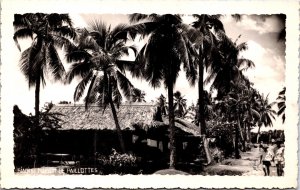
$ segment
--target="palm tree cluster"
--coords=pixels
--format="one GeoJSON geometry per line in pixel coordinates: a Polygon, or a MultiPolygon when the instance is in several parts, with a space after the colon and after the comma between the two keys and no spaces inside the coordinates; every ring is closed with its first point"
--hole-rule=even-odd
{"type": "MultiPolygon", "coordinates": [[[[74,101],[78,101],[84,96],[86,110],[92,104],[98,104],[104,108],[110,106],[114,120],[122,152],[126,152],[121,130],[117,115],[117,110],[124,97],[133,102],[145,102],[145,92],[136,88],[126,76],[126,72],[137,78],[141,78],[149,82],[150,87],[157,88],[163,84],[167,91],[167,100],[162,94],[158,101],[158,107],[163,115],[167,115],[169,120],[170,156],[170,167],[174,169],[176,161],[175,130],[175,117],[183,118],[189,115],[200,128],[208,163],[211,160],[209,150],[206,142],[207,122],[217,121],[223,125],[229,122],[235,126],[236,142],[239,137],[245,142],[245,136],[254,125],[265,126],[272,125],[273,114],[272,105],[267,101],[269,96],[265,97],[252,87],[252,84],[242,72],[253,67],[255,63],[240,56],[241,51],[247,50],[247,43],[242,43],[238,45],[226,36],[225,30],[220,19],[223,15],[193,15],[196,21],[189,25],[184,23],[181,15],[166,14],[162,15],[154,14],[129,14],[130,25],[120,24],[112,28],[99,20],[95,20],[89,23],[87,28],[74,29],[70,17],[65,14],[16,14],[14,23],[15,29],[14,39],[19,49],[18,38],[32,37],[32,43],[30,47],[22,52],[20,66],[29,83],[29,87],[35,86],[36,93],[35,116],[39,118],[39,94],[41,81],[45,85],[45,74],[53,74],[55,79],[70,83],[77,77],[81,79],[74,91],[74,101]],[[174,93],[174,89],[179,73],[183,69],[190,86],[198,85],[198,105],[187,108],[186,100],[179,91],[174,93]],[[62,48],[66,53],[66,57],[71,66],[67,74],[57,52],[57,48],[62,48]],[[127,40],[134,40],[138,34],[146,41],[143,47],[138,51],[136,47],[128,45],[127,40]],[[136,58],[132,61],[123,61],[123,57],[129,54],[129,51],[133,51],[136,58]],[[204,91],[204,85],[211,84],[210,92],[204,91]],[[216,89],[217,96],[214,100],[211,94],[216,89]],[[204,70],[208,73],[208,77],[204,80],[204,70]]],[[[241,18],[237,15],[233,15],[236,20],[241,18]]]]}

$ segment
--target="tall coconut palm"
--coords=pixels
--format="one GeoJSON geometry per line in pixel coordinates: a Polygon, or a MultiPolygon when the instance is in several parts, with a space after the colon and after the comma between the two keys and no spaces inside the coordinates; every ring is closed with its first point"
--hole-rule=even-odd
{"type": "Polygon", "coordinates": [[[261,115],[260,117],[259,110],[259,98],[260,96],[258,91],[252,87],[249,87],[247,90],[247,95],[245,100],[247,101],[245,112],[243,114],[243,118],[242,122],[244,123],[244,128],[245,132],[244,133],[246,137],[247,142],[250,143],[251,139],[251,128],[252,128],[259,122],[261,115]]]}
{"type": "MultiPolygon", "coordinates": [[[[210,66],[220,62],[221,56],[218,49],[219,43],[226,43],[227,37],[226,37],[224,28],[222,23],[220,20],[221,15],[208,15],[202,14],[204,15],[193,15],[197,20],[191,25],[195,28],[189,30],[189,36],[194,45],[197,50],[198,55],[195,61],[198,68],[198,76],[199,74],[198,83],[198,95],[199,99],[198,103],[199,107],[197,115],[199,120],[198,122],[202,136],[202,141],[205,142],[206,140],[206,124],[204,112],[205,112],[204,91],[204,85],[203,80],[204,72],[204,68],[208,69],[210,66]]],[[[207,158],[209,164],[211,160],[210,152],[209,151],[209,147],[204,147],[207,158]]],[[[203,143],[207,145],[209,143],[203,143]]]]}
{"type": "Polygon", "coordinates": [[[20,62],[20,67],[27,80],[28,80],[29,88],[35,87],[35,108],[36,126],[39,122],[40,96],[40,90],[41,84],[46,85],[45,79],[46,75],[52,76],[56,80],[61,80],[65,74],[65,70],[57,51],[57,48],[61,48],[70,44],[69,39],[75,37],[75,34],[70,17],[66,14],[56,14],[30,13],[26,14],[15,14],[13,23],[15,31],[13,38],[19,50],[22,50],[17,40],[24,38],[32,38],[31,46],[22,52],[20,62]]]}
{"type": "Polygon", "coordinates": [[[132,92],[134,88],[130,81],[127,79],[123,65],[118,60],[128,53],[129,48],[136,50],[132,47],[126,46],[127,34],[130,28],[130,27],[121,24],[112,29],[99,20],[95,20],[94,22],[89,23],[89,28],[78,30],[78,36],[76,45],[68,49],[67,60],[73,63],[67,75],[67,82],[69,83],[77,76],[81,77],[82,79],[77,86],[74,93],[74,101],[78,101],[82,97],[87,86],[89,87],[84,99],[86,108],[87,110],[90,104],[97,103],[105,109],[108,104],[110,106],[115,124],[118,137],[120,143],[121,151],[124,152],[126,151],[120,126],[116,110],[115,103],[118,107],[122,100],[122,93],[128,100],[131,96],[132,92]]]}
{"type": "MultiPolygon", "coordinates": [[[[198,115],[199,119],[199,126],[201,130],[201,134],[205,135],[206,127],[205,119],[204,114],[204,103],[203,99],[204,95],[204,88],[203,79],[204,71],[204,67],[208,68],[208,67],[211,62],[210,57],[211,57],[213,48],[215,48],[216,38],[211,31],[212,26],[216,26],[216,31],[224,33],[225,32],[222,24],[220,20],[218,15],[193,15],[197,20],[191,25],[197,30],[193,31],[192,28],[189,33],[189,36],[195,45],[198,51],[198,55],[196,60],[198,68],[198,76],[199,74],[198,83],[198,92],[199,102],[198,100],[199,107],[198,111],[199,111],[198,115]]],[[[217,57],[215,55],[215,60],[217,57]]]]}
{"type": "Polygon", "coordinates": [[[134,76],[143,77],[148,81],[152,87],[156,88],[160,86],[162,82],[163,82],[168,92],[169,115],[170,139],[170,168],[175,168],[175,162],[176,149],[175,142],[175,130],[174,128],[175,124],[174,115],[173,94],[173,90],[180,68],[183,62],[183,67],[187,74],[188,79],[193,85],[195,82],[195,75],[190,75],[190,73],[196,73],[193,63],[193,56],[191,56],[194,52],[186,33],[188,27],[182,23],[182,18],[178,15],[173,15],[169,14],[163,15],[152,14],[148,15],[140,14],[133,14],[129,16],[132,23],[140,22],[136,25],[142,26],[143,30],[143,35],[148,35],[148,40],[137,56],[137,61],[140,68],[141,68],[140,73],[135,72],[134,76]]]}
{"type": "Polygon", "coordinates": [[[285,94],[286,90],[286,87],[284,87],[282,91],[279,92],[277,99],[277,105],[278,109],[277,114],[278,116],[282,115],[282,121],[284,124],[285,120],[285,114],[286,102],[285,104],[286,98],[285,94]]]}
{"type": "Polygon", "coordinates": [[[277,103],[275,102],[269,103],[269,99],[267,94],[266,98],[263,93],[260,97],[259,102],[259,108],[260,120],[258,126],[258,132],[257,139],[257,143],[259,142],[260,130],[263,124],[266,127],[271,126],[271,127],[273,126],[273,122],[272,119],[275,119],[275,114],[277,114],[275,110],[272,107],[277,103]]]}

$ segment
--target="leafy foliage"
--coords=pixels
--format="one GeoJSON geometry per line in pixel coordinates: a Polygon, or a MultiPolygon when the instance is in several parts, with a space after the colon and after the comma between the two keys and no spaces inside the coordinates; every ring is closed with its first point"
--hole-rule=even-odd
{"type": "Polygon", "coordinates": [[[65,70],[58,53],[56,49],[70,46],[70,39],[74,39],[75,33],[71,20],[68,14],[60,14],[54,13],[50,14],[36,13],[28,13],[26,14],[15,14],[13,23],[15,31],[13,38],[17,47],[21,51],[21,48],[18,41],[20,39],[27,38],[31,38],[32,40],[30,47],[25,50],[21,53],[20,68],[24,75],[28,81],[29,88],[35,86],[35,110],[36,122],[39,122],[39,111],[40,107],[39,103],[40,95],[40,84],[46,85],[46,76],[51,76],[56,80],[62,80],[65,74],[65,70]]]}
{"type": "Polygon", "coordinates": [[[78,34],[74,44],[67,49],[67,61],[72,63],[71,69],[66,76],[66,82],[69,83],[77,76],[81,77],[81,80],[75,89],[74,96],[74,101],[78,101],[84,94],[86,87],[87,91],[84,99],[86,110],[92,104],[97,104],[103,107],[103,111],[106,109],[107,105],[110,105],[115,122],[117,132],[122,149],[125,153],[125,148],[114,103],[118,108],[124,95],[128,100],[132,95],[134,87],[126,76],[125,69],[126,65],[121,64],[126,62],[119,61],[124,55],[128,55],[129,48],[136,52],[136,51],[134,46],[126,46],[127,34],[135,35],[135,31],[132,27],[121,24],[118,25],[112,29],[100,20],[95,20],[90,23],[88,28],[80,29],[77,30],[78,34]]]}
{"type": "Polygon", "coordinates": [[[108,156],[98,155],[97,158],[97,162],[99,169],[102,173],[103,174],[107,175],[108,174],[118,174],[122,175],[127,174],[137,174],[138,170],[138,158],[131,154],[121,154],[117,152],[113,149],[111,154],[108,156]]]}
{"type": "Polygon", "coordinates": [[[174,128],[175,123],[174,120],[173,93],[173,88],[176,82],[180,70],[181,64],[186,73],[188,81],[193,85],[195,82],[195,75],[191,75],[188,73],[196,73],[193,60],[195,55],[195,51],[189,38],[188,37],[188,27],[182,21],[180,15],[176,15],[166,14],[162,15],[154,14],[147,15],[141,14],[134,14],[130,15],[130,22],[140,22],[135,25],[142,29],[140,33],[144,36],[148,36],[148,40],[138,54],[136,60],[136,70],[131,69],[133,76],[146,79],[152,87],[157,88],[161,86],[161,82],[168,90],[169,111],[170,141],[171,146],[170,149],[170,167],[175,167],[175,155],[176,149],[175,145],[174,128]]]}
{"type": "Polygon", "coordinates": [[[20,63],[21,70],[29,81],[29,87],[33,86],[38,77],[42,80],[45,85],[44,74],[49,72],[53,75],[55,79],[62,79],[64,72],[64,68],[61,62],[57,52],[56,47],[61,47],[70,45],[69,39],[75,37],[75,32],[72,26],[72,22],[67,14],[60,14],[54,13],[50,14],[36,13],[37,14],[29,13],[21,15],[19,14],[15,14],[14,26],[15,30],[14,37],[13,37],[18,48],[21,52],[21,48],[18,42],[18,39],[29,38],[33,39],[30,47],[22,52],[20,63]]]}
{"type": "Polygon", "coordinates": [[[33,167],[34,163],[39,155],[40,154],[39,150],[39,146],[44,139],[48,134],[49,131],[55,131],[61,127],[60,122],[59,116],[61,115],[60,113],[50,112],[51,108],[52,108],[53,104],[49,103],[44,106],[44,111],[41,112],[39,119],[39,124],[37,127],[35,124],[35,116],[30,115],[28,116],[22,113],[20,109],[15,105],[13,109],[14,115],[14,143],[15,141],[14,151],[15,157],[14,162],[16,168],[23,166],[24,167],[33,167]]]}
{"type": "Polygon", "coordinates": [[[124,65],[116,62],[123,56],[128,54],[128,49],[134,49],[134,47],[125,45],[127,38],[123,37],[128,33],[129,27],[121,24],[112,29],[106,26],[106,24],[101,21],[94,20],[96,21],[91,22],[88,28],[77,30],[79,36],[74,40],[78,43],[70,47],[67,51],[67,60],[72,63],[71,68],[66,77],[66,82],[70,83],[74,78],[76,76],[82,77],[81,82],[76,87],[74,95],[74,101],[78,101],[83,95],[87,86],[89,86],[85,99],[86,109],[89,104],[97,103],[105,108],[108,103],[110,98],[118,105],[122,102],[121,90],[124,96],[129,99],[134,88],[130,81],[126,77],[124,65]]]}
{"type": "Polygon", "coordinates": [[[286,91],[286,87],[284,87],[282,91],[279,92],[277,99],[277,105],[278,109],[277,114],[278,116],[282,116],[282,120],[283,124],[285,121],[285,117],[286,99],[285,93],[286,91]]]}

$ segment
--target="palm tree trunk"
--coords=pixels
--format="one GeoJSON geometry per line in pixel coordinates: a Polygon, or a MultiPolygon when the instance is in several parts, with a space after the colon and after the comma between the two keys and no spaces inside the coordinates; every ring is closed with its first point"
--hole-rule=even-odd
{"type": "Polygon", "coordinates": [[[247,133],[248,137],[248,141],[250,141],[247,143],[251,143],[251,127],[252,126],[248,125],[248,130],[247,128],[248,135],[247,133]]]}
{"type": "Polygon", "coordinates": [[[260,133],[261,126],[258,126],[257,140],[257,143],[259,143],[260,133]]]}
{"type": "Polygon", "coordinates": [[[205,153],[207,160],[207,164],[210,164],[212,160],[211,154],[209,148],[209,143],[207,142],[206,135],[206,124],[204,114],[204,100],[203,102],[204,93],[203,74],[204,69],[203,66],[204,63],[200,63],[199,61],[199,82],[198,86],[199,108],[199,114],[198,112],[199,118],[199,124],[200,132],[202,136],[202,140],[205,153]]]}
{"type": "MultiPolygon", "coordinates": [[[[35,109],[34,126],[34,130],[35,134],[40,134],[39,122],[40,114],[39,110],[40,98],[40,81],[41,83],[40,77],[40,73],[37,74],[37,75],[35,87],[35,109]]],[[[40,156],[40,145],[39,141],[41,139],[37,136],[41,136],[39,135],[34,135],[37,137],[34,137],[34,144],[32,149],[34,150],[33,152],[37,157],[38,160],[40,156]]]]}
{"type": "Polygon", "coordinates": [[[37,74],[38,77],[36,79],[35,96],[35,126],[38,127],[39,125],[39,113],[40,97],[40,84],[41,80],[40,77],[40,73],[37,74]]]}
{"type": "Polygon", "coordinates": [[[175,120],[174,116],[173,101],[173,83],[170,79],[169,81],[170,81],[168,85],[168,91],[169,109],[169,123],[170,131],[169,135],[170,141],[170,161],[169,166],[172,170],[173,169],[175,168],[176,158],[176,152],[175,135],[175,120]]]}
{"type": "Polygon", "coordinates": [[[204,104],[203,100],[204,92],[203,87],[204,89],[203,78],[203,73],[204,69],[203,67],[203,63],[199,63],[199,82],[198,86],[199,106],[199,126],[201,134],[201,135],[205,135],[206,131],[206,125],[204,115],[204,104]]]}
{"type": "Polygon", "coordinates": [[[112,112],[115,124],[118,137],[119,140],[122,153],[125,153],[126,152],[125,145],[123,138],[122,132],[119,123],[116,110],[112,99],[112,89],[110,81],[110,77],[105,74],[106,78],[107,76],[108,82],[108,96],[109,102],[112,112]]]}
{"type": "Polygon", "coordinates": [[[116,111],[115,107],[111,98],[109,98],[109,101],[111,108],[114,120],[117,132],[118,137],[120,144],[122,153],[125,153],[126,152],[125,145],[123,138],[122,132],[120,127],[116,111]]]}
{"type": "Polygon", "coordinates": [[[238,119],[237,122],[240,134],[241,138],[242,146],[242,150],[244,153],[245,149],[245,140],[243,132],[240,121],[239,117],[238,115],[238,119]]]}
{"type": "Polygon", "coordinates": [[[238,125],[235,125],[235,158],[238,159],[240,158],[239,149],[239,144],[238,146],[239,140],[239,134],[238,125]]]}

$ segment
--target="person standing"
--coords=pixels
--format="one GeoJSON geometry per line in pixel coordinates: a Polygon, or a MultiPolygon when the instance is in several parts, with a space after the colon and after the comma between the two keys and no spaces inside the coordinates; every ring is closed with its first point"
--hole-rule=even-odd
{"type": "Polygon", "coordinates": [[[283,143],[282,146],[280,141],[279,140],[277,147],[278,145],[278,148],[275,154],[274,160],[276,165],[277,171],[277,175],[279,176],[283,176],[284,169],[283,171],[284,165],[284,152],[285,148],[283,143]]]}
{"type": "Polygon", "coordinates": [[[274,154],[273,150],[274,150],[273,146],[269,146],[271,147],[263,147],[263,151],[261,157],[261,161],[260,161],[263,165],[263,169],[265,176],[269,176],[270,174],[270,170],[271,162],[274,156],[274,154]]]}

